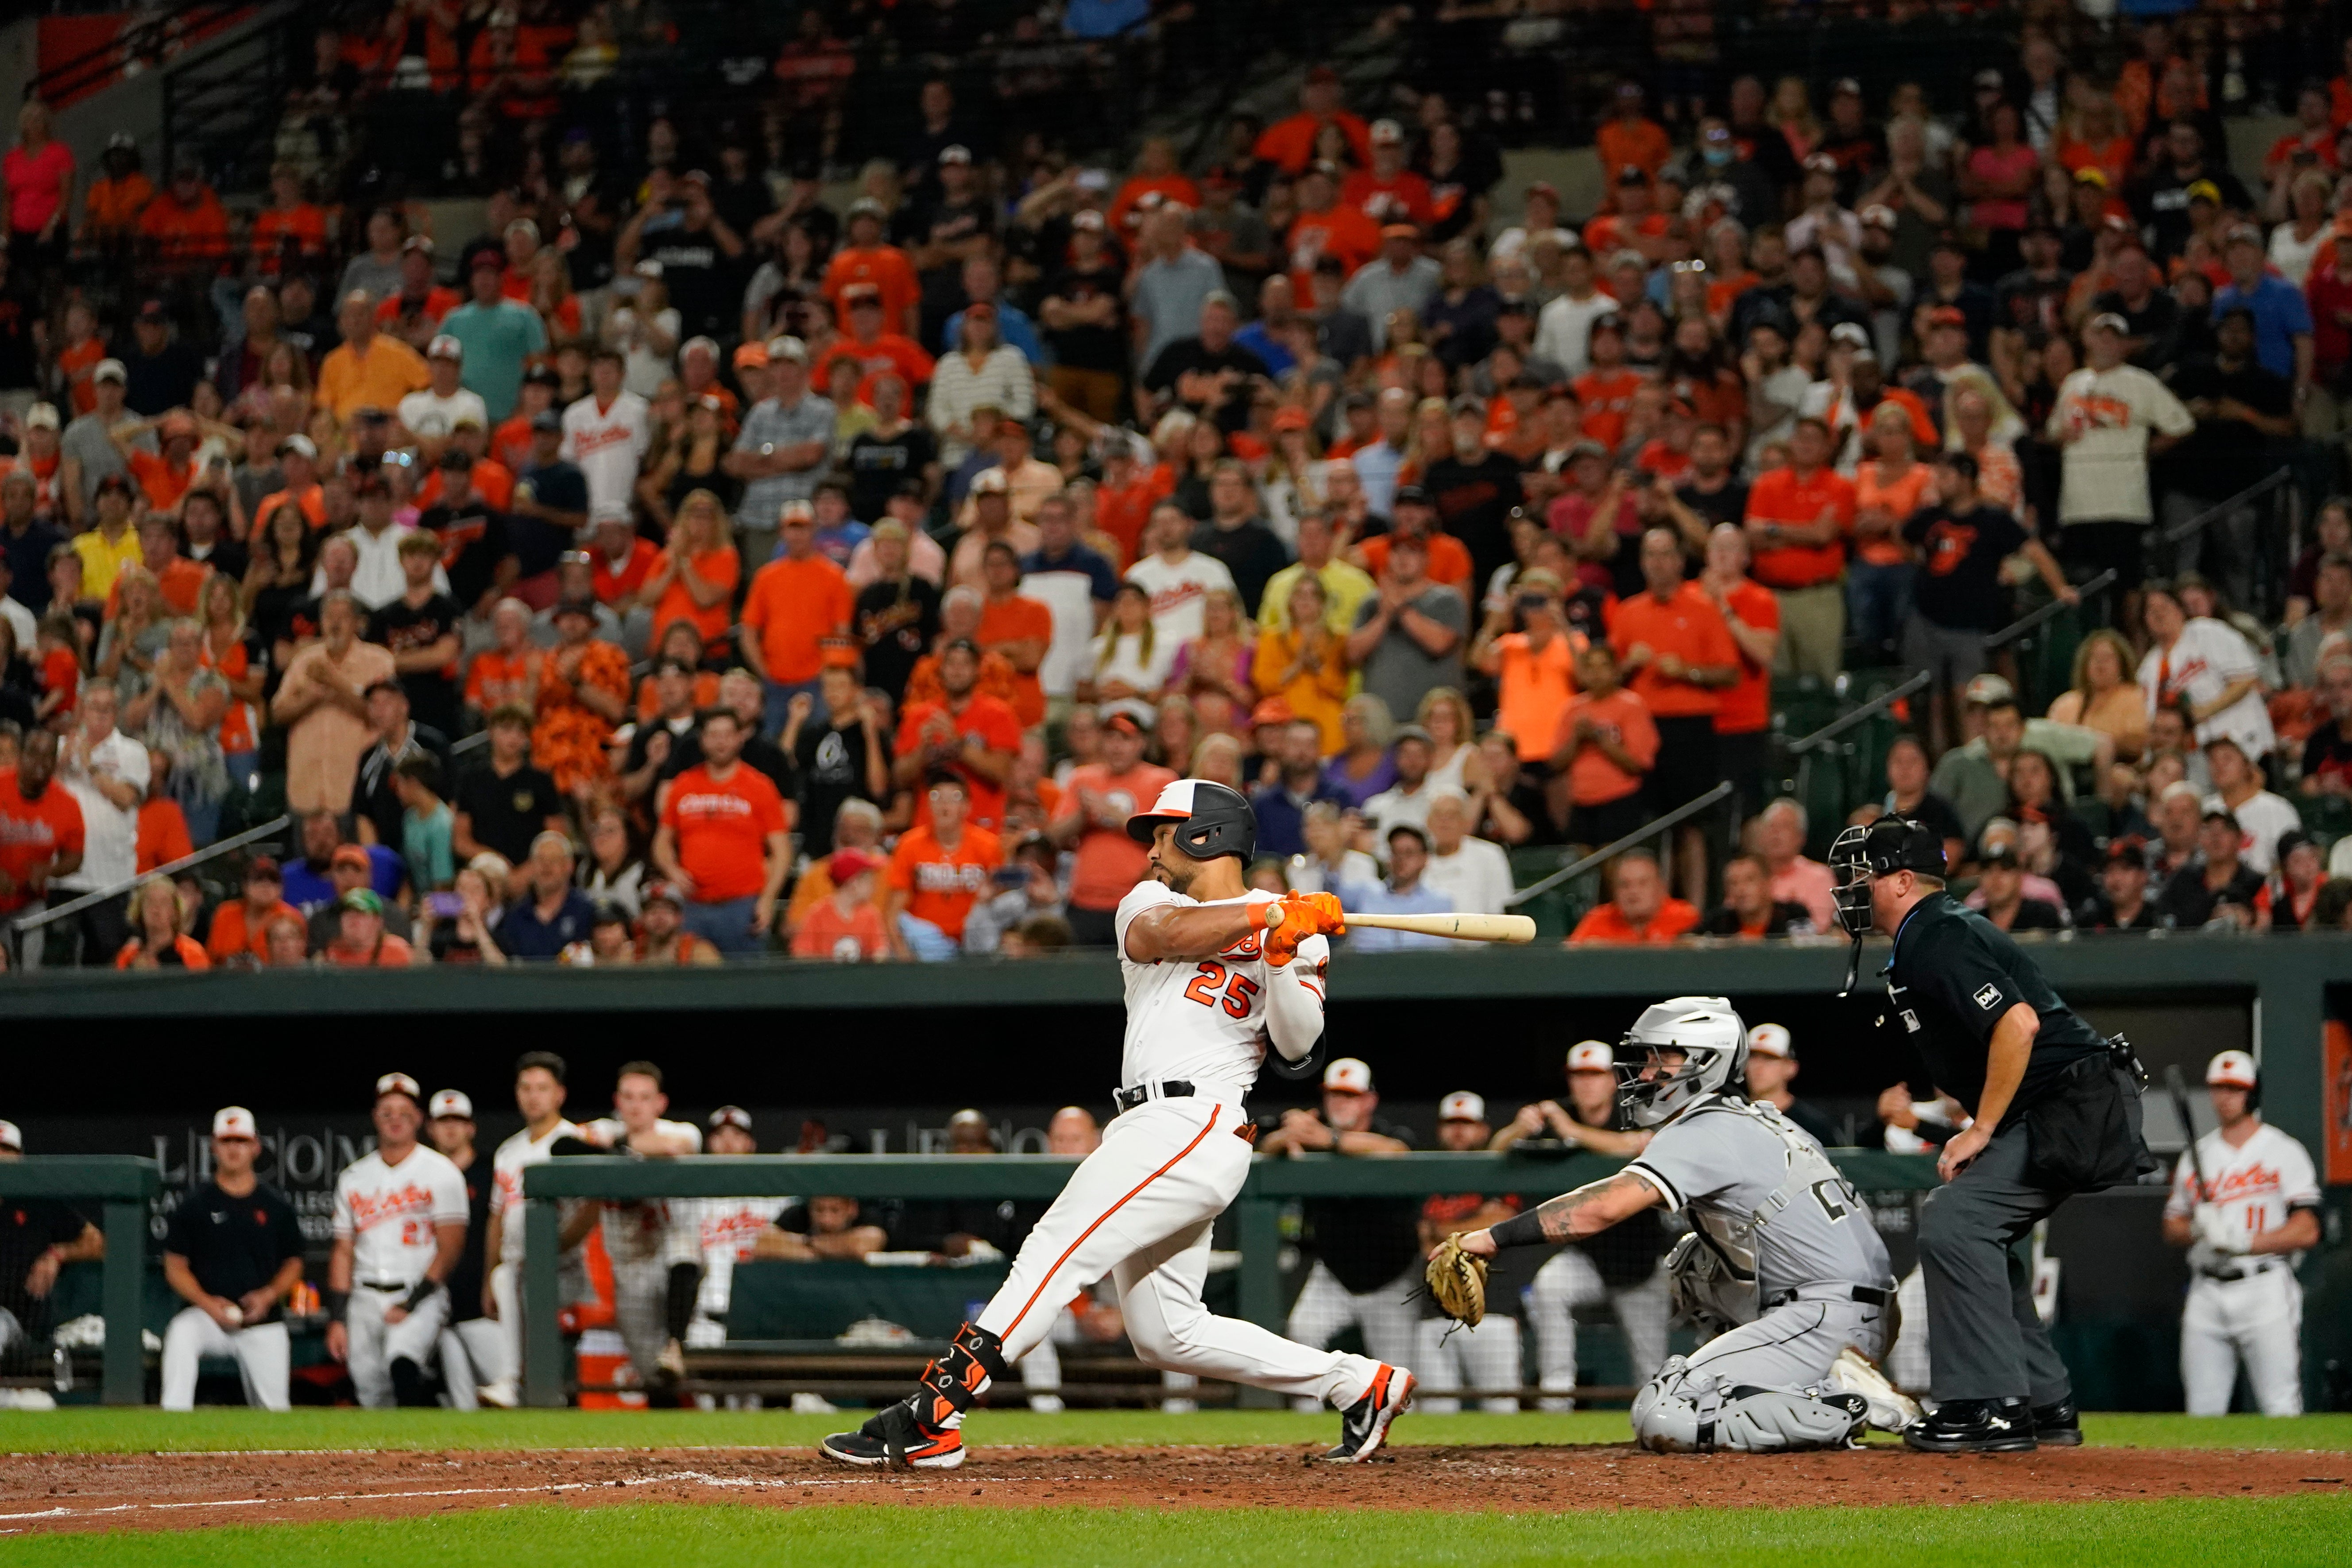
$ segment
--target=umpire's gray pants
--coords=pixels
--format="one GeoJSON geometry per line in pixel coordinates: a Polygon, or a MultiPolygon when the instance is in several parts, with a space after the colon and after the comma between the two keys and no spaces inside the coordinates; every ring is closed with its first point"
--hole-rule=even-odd
{"type": "Polygon", "coordinates": [[[2029,1139],[2021,1119],[1998,1133],[1973,1164],[1923,1201],[1917,1249],[1927,1291],[1933,1397],[1937,1400],[2028,1398],[2039,1406],[2071,1397],[2070,1377],[2032,1304],[2031,1268],[2016,1247],[2070,1195],[2036,1186],[2027,1174],[2029,1139]]]}

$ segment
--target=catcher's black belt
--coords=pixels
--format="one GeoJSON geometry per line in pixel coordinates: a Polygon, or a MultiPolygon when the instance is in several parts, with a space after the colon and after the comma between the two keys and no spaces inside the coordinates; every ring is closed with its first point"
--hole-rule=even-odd
{"type": "Polygon", "coordinates": [[[1154,1099],[1190,1097],[1195,1092],[1192,1082],[1180,1080],[1139,1084],[1133,1087],[1115,1090],[1113,1098],[1118,1113],[1125,1113],[1154,1099]]]}

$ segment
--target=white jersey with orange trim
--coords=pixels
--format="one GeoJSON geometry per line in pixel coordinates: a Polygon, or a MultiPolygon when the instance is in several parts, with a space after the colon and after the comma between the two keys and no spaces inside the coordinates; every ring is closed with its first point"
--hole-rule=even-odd
{"type": "Polygon", "coordinates": [[[346,1167],[339,1176],[333,1196],[333,1237],[352,1243],[352,1280],[362,1285],[413,1284],[423,1277],[436,1253],[438,1224],[466,1224],[468,1215],[464,1175],[444,1155],[419,1145],[394,1166],[373,1151],[346,1167]]]}
{"type": "MultiPolygon", "coordinates": [[[[1302,1058],[1320,1033],[1328,942],[1319,936],[1306,938],[1290,965],[1269,965],[1262,953],[1263,934],[1255,931],[1213,958],[1136,961],[1127,956],[1128,927],[1145,911],[1165,905],[1193,907],[1202,903],[1148,878],[1125,894],[1115,915],[1115,939],[1120,954],[1128,1015],[1120,1076],[1121,1087],[1188,1080],[1201,1095],[1223,1095],[1237,1103],[1255,1082],[1273,1030],[1278,1030],[1302,1058]]],[[[1276,895],[1255,889],[1241,898],[1210,903],[1270,903],[1276,895]]]]}
{"type": "Polygon", "coordinates": [[[697,1303],[698,1312],[718,1319],[727,1313],[731,1295],[731,1273],[735,1263],[750,1259],[757,1236],[795,1200],[785,1198],[750,1198],[726,1197],[700,1200],[693,1207],[704,1271],[697,1303]]]}
{"type": "Polygon", "coordinates": [[[2284,1227],[2295,1207],[2317,1208],[2320,1196],[2314,1163],[2307,1150],[2294,1138],[2264,1122],[2242,1145],[2232,1146],[2218,1128],[2199,1138],[2194,1160],[2185,1152],[2179,1163],[2164,1213],[2172,1218],[2188,1218],[2198,1205],[2218,1206],[2239,1235],[2251,1239],[2284,1227]],[[2206,1176],[2200,1181],[2196,1172],[2200,1163],[2206,1176]]]}
{"type": "Polygon", "coordinates": [[[571,404],[562,415],[563,435],[559,455],[579,467],[586,479],[591,508],[629,506],[640,465],[650,444],[652,420],[648,402],[635,393],[623,390],[610,406],[601,407],[593,392],[571,404]]]}
{"type": "Polygon", "coordinates": [[[551,1158],[551,1144],[559,1138],[581,1136],[579,1126],[561,1117],[545,1136],[534,1139],[527,1126],[499,1144],[493,1155],[493,1186],[488,1203],[488,1214],[504,1217],[499,1258],[492,1261],[518,1264],[522,1260],[525,1228],[520,1218],[523,1200],[522,1172],[527,1167],[551,1158]]]}

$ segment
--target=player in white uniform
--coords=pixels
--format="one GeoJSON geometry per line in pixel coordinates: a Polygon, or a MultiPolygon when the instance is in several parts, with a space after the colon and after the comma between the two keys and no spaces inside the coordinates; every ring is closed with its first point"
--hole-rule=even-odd
{"type": "MultiPolygon", "coordinates": [[[[615,1322],[638,1376],[649,1383],[683,1376],[683,1340],[701,1283],[701,1257],[697,1205],[690,1200],[604,1201],[601,1234],[614,1272],[615,1322]]],[[[614,1100],[616,1115],[595,1120],[582,1127],[583,1139],[598,1147],[649,1158],[666,1158],[702,1152],[702,1132],[692,1123],[665,1119],[668,1103],[660,1069],[650,1061],[625,1062],[618,1071],[614,1100]]]]}
{"type": "Polygon", "coordinates": [[[432,1405],[426,1373],[449,1306],[443,1284],[463,1252],[467,1213],[463,1176],[448,1159],[416,1141],[424,1121],[423,1094],[413,1077],[394,1071],[378,1079],[373,1116],[378,1147],[341,1171],[333,1192],[333,1243],[327,1277],[331,1308],[326,1344],[330,1355],[347,1364],[361,1405],[369,1408],[432,1405]]]}
{"type": "MultiPolygon", "coordinates": [[[[520,1404],[519,1373],[522,1364],[523,1315],[520,1298],[525,1243],[522,1170],[549,1158],[557,1139],[581,1136],[579,1127],[563,1117],[566,1065],[562,1056],[534,1051],[518,1059],[513,1091],[526,1126],[503,1142],[493,1155],[493,1187],[488,1205],[484,1257],[488,1261],[483,1311],[498,1323],[504,1341],[504,1376],[479,1388],[480,1402],[510,1408],[520,1404]]],[[[562,1301],[578,1300],[588,1291],[576,1250],[565,1259],[574,1278],[561,1293],[562,1301]]]]}
{"type": "MultiPolygon", "coordinates": [[[[684,1221],[694,1226],[701,1263],[700,1286],[681,1343],[688,1348],[714,1348],[725,1343],[734,1265],[753,1256],[756,1239],[794,1199],[787,1197],[713,1197],[675,1204],[684,1221]]],[[[710,1113],[704,1149],[715,1155],[758,1154],[750,1113],[740,1106],[725,1105],[710,1113]]],[[[727,1408],[761,1408],[758,1395],[730,1395],[724,1399],[727,1408]]],[[[703,1409],[716,1406],[714,1396],[700,1395],[696,1401],[703,1409]]]]}
{"type": "Polygon", "coordinates": [[[2303,1415],[2300,1355],[2302,1293],[2294,1271],[2296,1254],[2320,1242],[2315,1162],[2298,1141],[2265,1123],[2258,1113],[2259,1082],[2255,1061],[2245,1052],[2232,1050],[2213,1057],[2205,1077],[2219,1125],[2182,1154],[2164,1212],[2164,1236],[2168,1244],[2187,1248],[2193,1276],[2182,1318],[2180,1362],[2189,1415],[2226,1415],[2242,1360],[2256,1402],[2266,1416],[2303,1415]]]}
{"type": "Polygon", "coordinates": [[[1126,895],[1114,916],[1129,1009],[1116,1118],[1023,1245],[1004,1286],[924,1375],[919,1393],[885,1409],[858,1430],[827,1437],[823,1452],[847,1465],[951,1468],[962,1462],[962,1417],[992,1382],[1046,1335],[1066,1305],[1100,1277],[1115,1277],[1127,1333],[1140,1359],[1158,1367],[1328,1400],[1344,1410],[1341,1441],[1326,1458],[1359,1461],[1377,1451],[1414,1387],[1411,1372],[1360,1356],[1302,1346],[1248,1322],[1210,1315],[1202,1303],[1213,1220],[1235,1197],[1249,1170],[1255,1126],[1242,1104],[1271,1046],[1282,1062],[1310,1065],[1323,1030],[1328,937],[1344,929],[1336,900],[1326,894],[1279,898],[1246,890],[1243,873],[1255,848],[1254,813],[1238,791],[1207,781],[1180,779],[1165,788],[1151,810],[1129,820],[1129,835],[1151,844],[1149,876],[1126,895]]]}

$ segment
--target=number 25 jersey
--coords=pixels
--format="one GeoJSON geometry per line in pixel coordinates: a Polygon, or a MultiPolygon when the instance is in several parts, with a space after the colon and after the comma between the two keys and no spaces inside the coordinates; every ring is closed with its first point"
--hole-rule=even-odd
{"type": "MultiPolygon", "coordinates": [[[[1193,908],[1201,903],[1149,878],[1136,884],[1121,901],[1115,916],[1115,938],[1120,956],[1128,1017],[1120,1078],[1122,1087],[1181,1079],[1192,1082],[1201,1094],[1223,1092],[1237,1103],[1254,1083],[1266,1050],[1268,990],[1275,974],[1261,952],[1263,935],[1255,931],[1213,958],[1139,962],[1128,956],[1127,939],[1129,925],[1145,911],[1163,905],[1193,908]]],[[[1329,948],[1325,938],[1314,936],[1302,943],[1282,983],[1295,983],[1320,993],[1329,948]]],[[[1254,890],[1243,899],[1217,903],[1270,903],[1275,895],[1254,890]]]]}
{"type": "Polygon", "coordinates": [[[353,1280],[360,1283],[415,1283],[436,1254],[436,1224],[467,1224],[468,1213],[464,1176],[446,1157],[419,1145],[396,1166],[389,1165],[374,1151],[348,1166],[338,1177],[333,1198],[333,1233],[338,1239],[350,1239],[353,1249],[353,1280]]]}

